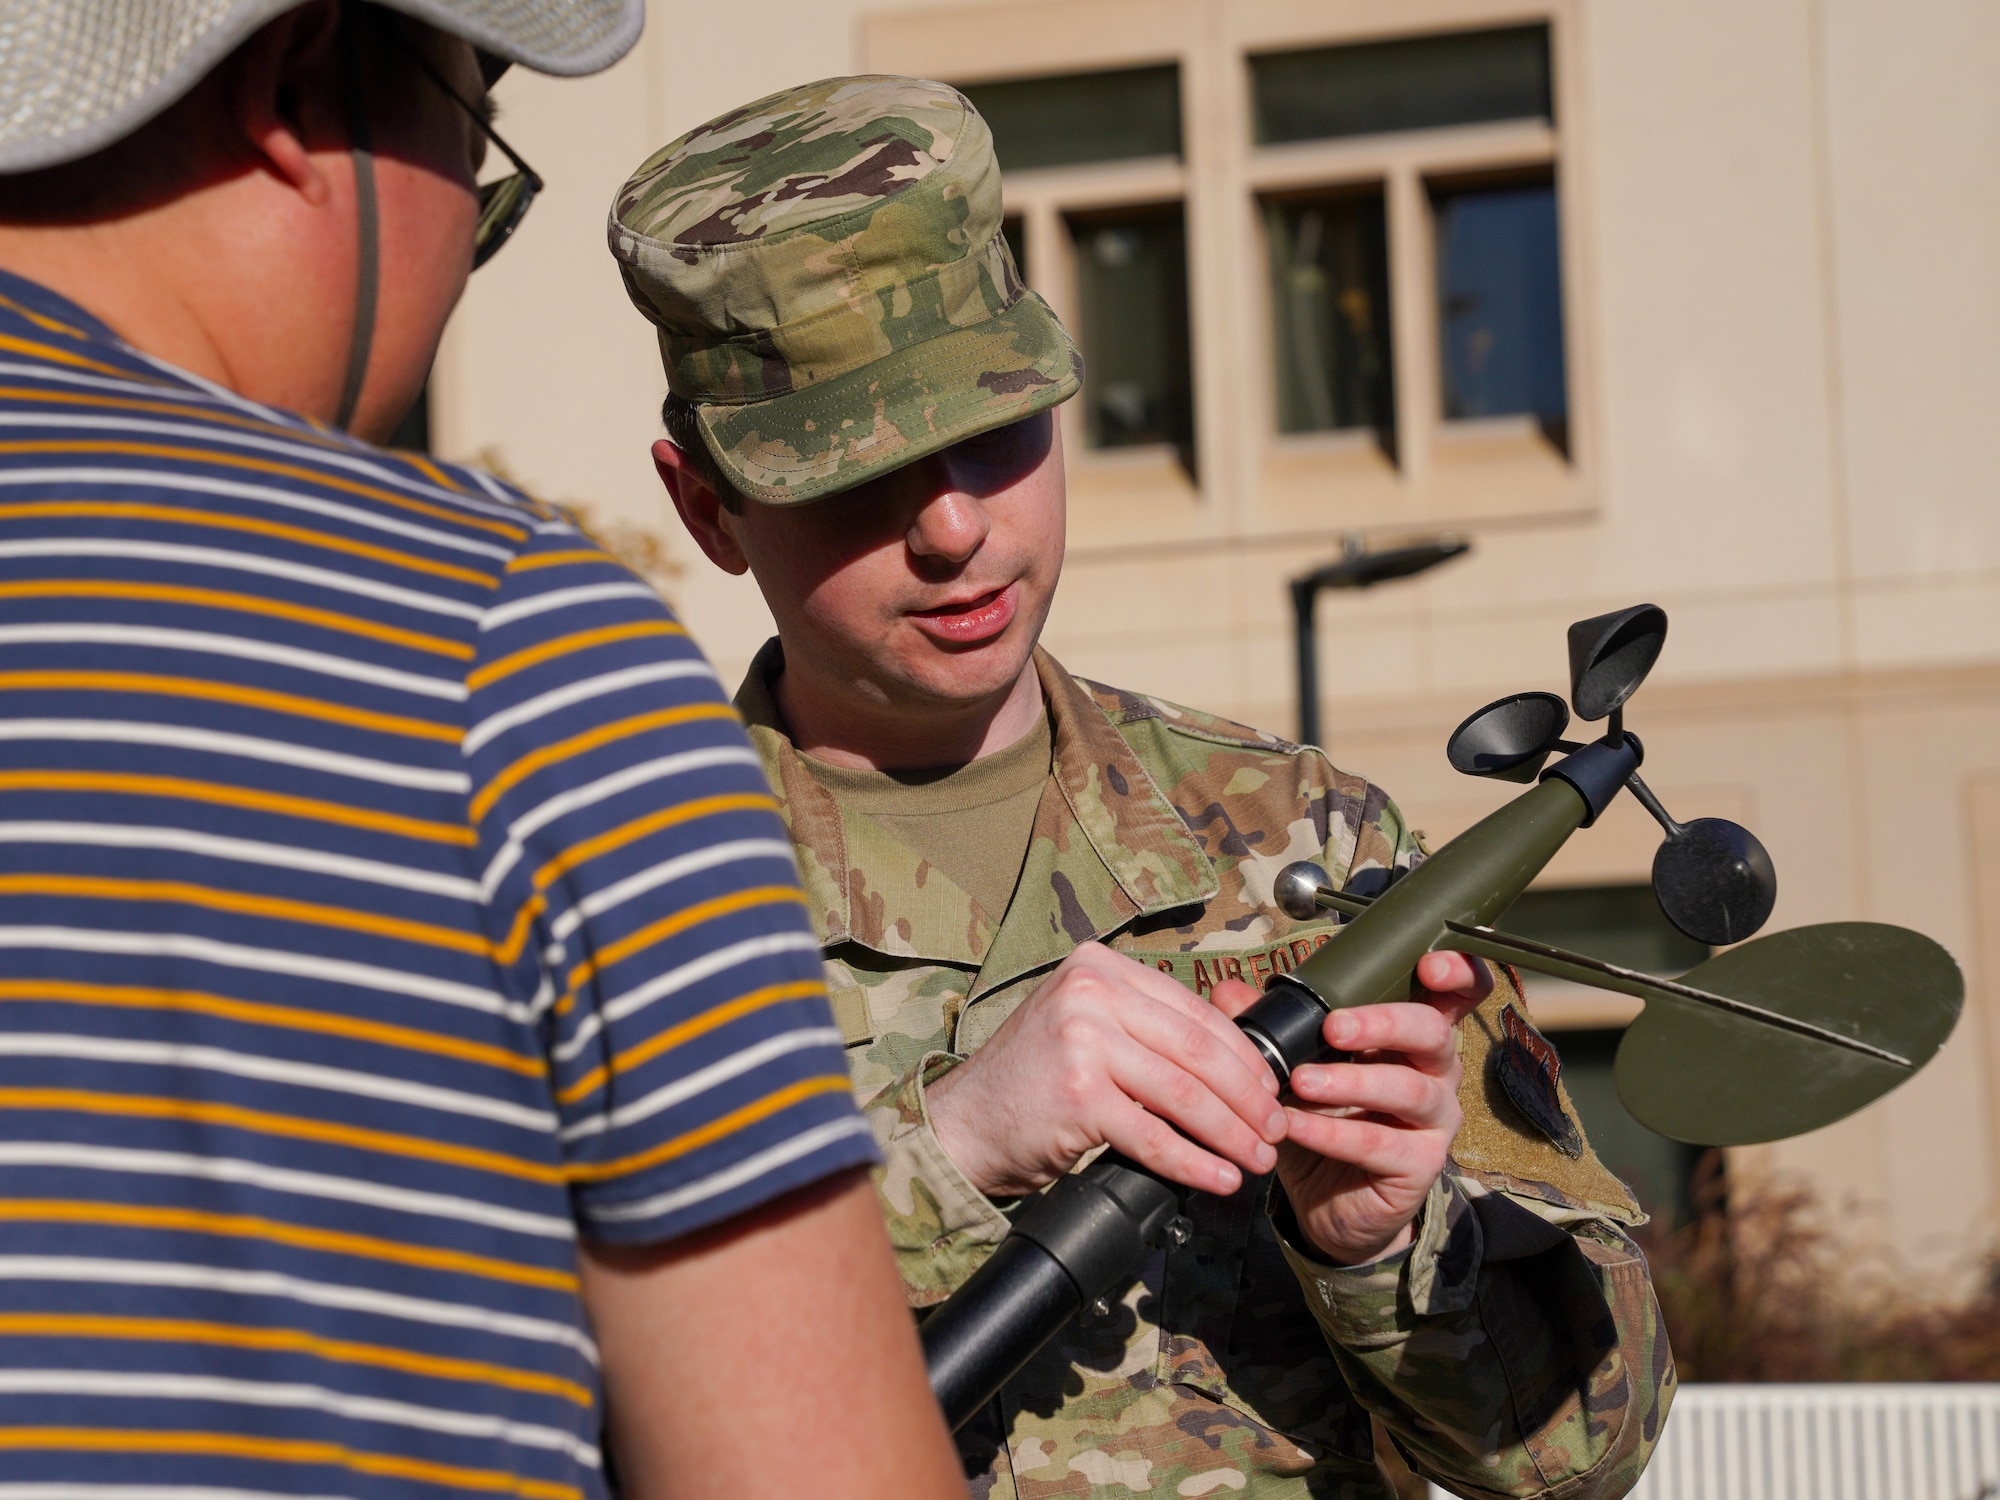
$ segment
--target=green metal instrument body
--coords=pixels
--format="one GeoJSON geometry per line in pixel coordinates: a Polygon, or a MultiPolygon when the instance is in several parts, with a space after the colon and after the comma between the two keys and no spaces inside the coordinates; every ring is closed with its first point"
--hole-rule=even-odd
{"type": "Polygon", "coordinates": [[[1786,1138],[1835,1123],[1897,1087],[1930,1060],[1950,1035],[1962,1007],[1963,980],[1955,960],[1937,943],[1908,929],[1868,922],[1822,924],[1773,934],[1726,950],[1676,979],[1664,979],[1498,932],[1489,925],[1523,892],[1587,815],[1585,800],[1569,783],[1552,778],[1489,815],[1372,900],[1319,888],[1313,902],[1351,917],[1341,935],[1288,976],[1330,1010],[1405,998],[1423,953],[1450,949],[1642,999],[1647,1008],[1628,1028],[1615,1061],[1615,1081],[1628,1111],[1658,1133],[1697,1145],[1741,1145],[1786,1138]]]}
{"type": "Polygon", "coordinates": [[[1416,962],[1431,950],[1463,947],[1452,936],[1450,923],[1484,926],[1513,903],[1587,817],[1588,807],[1568,783],[1553,778],[1513,800],[1453,840],[1365,906],[1341,934],[1298,967],[1290,977],[1314,993],[1331,1010],[1408,998],[1416,962]]]}

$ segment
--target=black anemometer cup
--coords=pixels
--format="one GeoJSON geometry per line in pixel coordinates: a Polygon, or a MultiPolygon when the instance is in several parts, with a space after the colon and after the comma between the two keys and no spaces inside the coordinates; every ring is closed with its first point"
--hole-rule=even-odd
{"type": "Polygon", "coordinates": [[[1657,902],[1671,923],[1686,936],[1712,947],[1728,946],[1753,936],[1771,916],[1776,896],[1776,874],[1768,852],[1750,831],[1727,819],[1705,818],[1672,828],[1654,858],[1651,878],[1657,902]]]}
{"type": "MultiPolygon", "coordinates": [[[[1683,825],[1675,821],[1635,773],[1637,765],[1600,752],[1638,743],[1623,728],[1622,709],[1657,662],[1666,638],[1667,616],[1657,605],[1643,604],[1574,623],[1567,632],[1572,701],[1577,717],[1587,722],[1612,718],[1604,744],[1590,755],[1576,755],[1549,773],[1573,784],[1591,808],[1585,827],[1627,786],[1667,833],[1653,864],[1653,889],[1662,911],[1680,932],[1714,948],[1739,943],[1761,929],[1775,907],[1776,875],[1768,852],[1749,830],[1722,819],[1705,818],[1683,825]]],[[[1462,774],[1522,784],[1536,782],[1553,752],[1585,749],[1563,738],[1571,713],[1556,693],[1523,691],[1494,701],[1461,722],[1447,743],[1448,762],[1462,774]]]]}
{"type": "Polygon", "coordinates": [[[1667,628],[1667,614],[1656,605],[1643,604],[1578,622],[1569,627],[1567,640],[1571,671],[1571,703],[1579,718],[1593,723],[1620,709],[1644,681],[1663,649],[1667,628]]]}
{"type": "Polygon", "coordinates": [[[1447,756],[1453,768],[1463,774],[1523,784],[1532,783],[1559,742],[1569,719],[1569,710],[1558,695],[1545,692],[1522,692],[1492,702],[1462,721],[1447,743],[1447,756]]]}

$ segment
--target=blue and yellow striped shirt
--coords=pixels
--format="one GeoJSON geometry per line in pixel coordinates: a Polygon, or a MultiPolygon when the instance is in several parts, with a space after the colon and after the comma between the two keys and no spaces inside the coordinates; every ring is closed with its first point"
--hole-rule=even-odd
{"type": "Polygon", "coordinates": [[[577,1235],[650,1243],[702,1226],[874,1155],[853,1103],[785,833],[756,761],[710,667],[659,598],[558,514],[474,472],[375,449],[158,364],[46,289],[0,274],[0,1500],[244,1500],[259,1495],[600,1497],[601,1394],[576,1276],[577,1235]]]}

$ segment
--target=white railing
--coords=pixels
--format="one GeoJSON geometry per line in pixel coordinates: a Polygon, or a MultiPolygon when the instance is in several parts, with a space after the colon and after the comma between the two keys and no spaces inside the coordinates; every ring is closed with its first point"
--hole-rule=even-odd
{"type": "MultiPolygon", "coordinates": [[[[1662,1440],[1630,1500],[2000,1500],[2000,1384],[1859,1384],[1755,1385],[1684,1385],[1676,1395],[1662,1440]]],[[[1433,1500],[1446,1500],[1446,1492],[1432,1485],[1433,1500]]]]}

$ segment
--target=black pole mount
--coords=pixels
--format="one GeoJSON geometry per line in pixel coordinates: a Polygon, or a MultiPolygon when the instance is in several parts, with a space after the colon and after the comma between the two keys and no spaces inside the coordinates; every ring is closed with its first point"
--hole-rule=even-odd
{"type": "Polygon", "coordinates": [[[1191,1231],[1182,1211],[1182,1191],[1111,1151],[1082,1170],[1057,1180],[1026,1208],[994,1253],[965,1284],[924,1322],[921,1332],[932,1388],[954,1431],[990,1400],[1037,1350],[1083,1308],[1108,1316],[1108,1297],[1142,1267],[1148,1251],[1185,1244],[1191,1231]]]}

